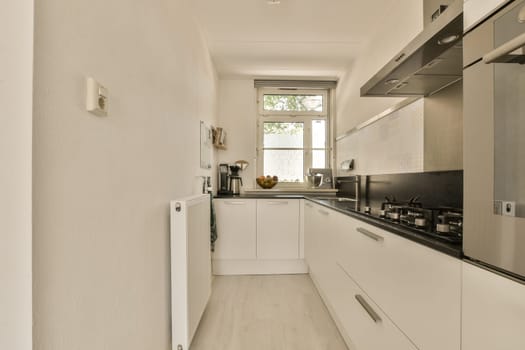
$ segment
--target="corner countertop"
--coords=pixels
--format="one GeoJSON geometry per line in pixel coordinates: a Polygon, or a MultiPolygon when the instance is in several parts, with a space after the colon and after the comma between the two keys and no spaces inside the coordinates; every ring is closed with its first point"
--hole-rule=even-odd
{"type": "Polygon", "coordinates": [[[336,198],[334,190],[322,192],[318,191],[306,193],[297,191],[293,192],[285,192],[274,190],[263,190],[259,191],[255,191],[238,195],[218,195],[213,197],[217,199],[266,199],[270,198],[281,199],[305,199],[334,210],[372,225],[415,242],[423,245],[440,252],[459,259],[463,258],[462,244],[455,244],[446,242],[415,230],[410,229],[373,216],[356,211],[348,208],[348,202],[342,202],[334,201],[336,198]]]}
{"type": "Polygon", "coordinates": [[[271,189],[248,189],[244,190],[244,194],[259,194],[263,195],[282,194],[306,194],[311,195],[320,194],[324,195],[329,194],[335,194],[339,191],[337,189],[323,188],[279,188],[271,189]]]}
{"type": "Polygon", "coordinates": [[[288,193],[277,194],[279,193],[263,194],[251,193],[249,194],[245,193],[240,195],[214,195],[213,198],[216,199],[269,199],[273,198],[278,199],[301,199],[305,198],[305,194],[292,193],[288,193]]]}
{"type": "Polygon", "coordinates": [[[297,198],[301,199],[307,197],[311,197],[315,198],[316,196],[331,197],[335,198],[338,191],[337,189],[327,189],[305,188],[301,188],[291,189],[288,188],[284,189],[249,189],[245,190],[239,195],[228,195],[220,194],[214,195],[214,198],[297,198]]]}

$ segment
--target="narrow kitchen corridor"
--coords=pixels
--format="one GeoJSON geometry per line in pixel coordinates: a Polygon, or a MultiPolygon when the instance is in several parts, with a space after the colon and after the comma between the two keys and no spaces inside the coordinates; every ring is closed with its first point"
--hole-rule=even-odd
{"type": "Polygon", "coordinates": [[[344,342],[312,282],[308,275],[275,275],[271,276],[218,276],[214,278],[211,298],[194,338],[191,350],[264,350],[347,350],[344,342]]]}
{"type": "Polygon", "coordinates": [[[525,0],[44,0],[3,1],[0,25],[0,350],[525,350],[525,0]]]}

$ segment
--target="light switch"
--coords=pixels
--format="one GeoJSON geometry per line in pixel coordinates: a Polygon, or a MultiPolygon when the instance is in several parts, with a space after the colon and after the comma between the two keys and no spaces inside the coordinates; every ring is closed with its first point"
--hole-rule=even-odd
{"type": "Polygon", "coordinates": [[[94,79],[89,76],[86,80],[86,108],[89,112],[98,116],[107,116],[108,110],[108,90],[94,79]]]}

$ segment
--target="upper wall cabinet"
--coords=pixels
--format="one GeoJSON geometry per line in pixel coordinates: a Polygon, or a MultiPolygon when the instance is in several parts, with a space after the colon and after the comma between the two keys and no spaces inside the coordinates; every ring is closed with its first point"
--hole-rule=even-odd
{"type": "MultiPolygon", "coordinates": [[[[459,170],[463,168],[462,157],[462,83],[457,83],[452,86],[428,98],[418,100],[386,116],[380,120],[372,118],[370,123],[338,137],[337,148],[337,165],[346,159],[355,159],[354,174],[377,174],[434,171],[459,170]]],[[[345,175],[349,172],[340,170],[338,175],[345,175]]]]}
{"type": "Polygon", "coordinates": [[[510,0],[464,0],[464,32],[465,32],[471,29],[477,24],[489,16],[489,15],[509,1],[510,0]]]}

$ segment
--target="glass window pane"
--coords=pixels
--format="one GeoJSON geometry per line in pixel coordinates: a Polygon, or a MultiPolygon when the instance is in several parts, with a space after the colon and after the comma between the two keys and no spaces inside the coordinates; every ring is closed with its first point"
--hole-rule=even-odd
{"type": "Polygon", "coordinates": [[[264,153],[264,175],[278,176],[280,182],[303,182],[303,150],[265,150],[264,153]]]}
{"type": "Polygon", "coordinates": [[[326,121],[324,120],[313,120],[312,123],[312,147],[315,148],[325,148],[326,146],[326,121]]]}
{"type": "Polygon", "coordinates": [[[263,147],[268,148],[303,148],[303,137],[304,127],[303,123],[283,122],[264,122],[263,124],[264,132],[263,147]]]}
{"type": "Polygon", "coordinates": [[[313,150],[312,153],[312,167],[315,168],[325,168],[326,166],[326,151],[324,150],[313,150]]]}
{"type": "Polygon", "coordinates": [[[263,99],[263,107],[264,111],[270,111],[283,112],[287,111],[308,112],[323,112],[323,95],[308,95],[304,94],[300,95],[290,94],[289,95],[283,94],[264,94],[263,99]]]}

